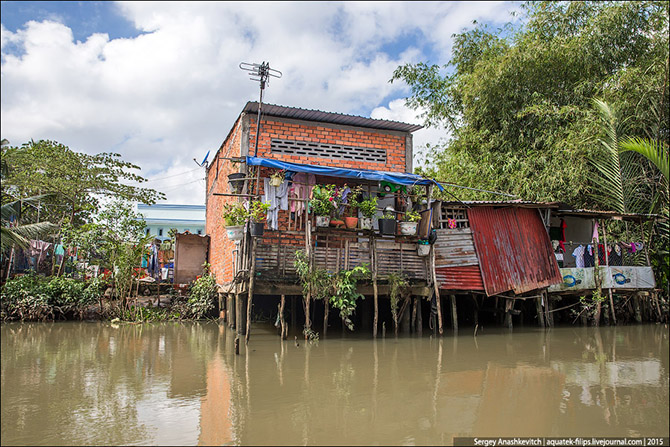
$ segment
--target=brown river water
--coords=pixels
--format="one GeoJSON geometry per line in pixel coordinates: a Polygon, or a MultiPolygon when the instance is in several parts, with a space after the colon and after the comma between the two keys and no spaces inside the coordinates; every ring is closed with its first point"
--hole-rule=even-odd
{"type": "Polygon", "coordinates": [[[454,436],[669,436],[669,341],[667,325],[657,325],[593,328],[571,327],[548,330],[486,329],[474,337],[470,331],[455,337],[447,330],[443,337],[388,337],[374,341],[366,335],[336,334],[312,343],[279,340],[273,326],[255,324],[249,347],[234,355],[234,332],[216,323],[174,323],[114,326],[109,323],[64,322],[1,325],[1,445],[352,445],[451,445],[454,436]]]}

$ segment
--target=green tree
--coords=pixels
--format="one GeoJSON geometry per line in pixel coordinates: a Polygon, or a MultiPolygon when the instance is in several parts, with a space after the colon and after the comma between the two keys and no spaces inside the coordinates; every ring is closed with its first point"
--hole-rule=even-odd
{"type": "Polygon", "coordinates": [[[3,186],[3,194],[17,199],[44,194],[48,194],[52,198],[43,202],[43,215],[40,220],[49,220],[55,223],[62,223],[67,217],[73,225],[78,225],[90,220],[91,215],[99,211],[101,200],[105,197],[117,198],[151,204],[165,197],[162,193],[146,188],[125,184],[129,182],[143,183],[145,179],[134,172],[140,168],[133,164],[122,160],[119,154],[111,153],[101,153],[93,155],[76,152],[57,142],[46,140],[32,141],[21,146],[3,149],[3,169],[8,168],[7,187],[3,186]]]}
{"type": "MultiPolygon", "coordinates": [[[[615,105],[621,117],[631,117],[626,123],[626,136],[647,136],[649,129],[666,141],[670,130],[668,124],[668,2],[531,2],[524,4],[524,21],[493,31],[483,25],[455,35],[451,60],[444,66],[423,63],[403,65],[397,68],[390,82],[405,81],[411,90],[407,105],[422,110],[426,125],[444,127],[450,136],[444,145],[431,147],[427,167],[422,172],[445,181],[475,188],[507,192],[528,200],[559,200],[580,207],[606,207],[601,197],[590,194],[594,187],[594,168],[588,161],[601,149],[593,140],[592,135],[602,135],[597,112],[591,105],[595,96],[615,105]]],[[[466,199],[489,199],[497,197],[474,191],[457,190],[459,197],[466,199]]]]}

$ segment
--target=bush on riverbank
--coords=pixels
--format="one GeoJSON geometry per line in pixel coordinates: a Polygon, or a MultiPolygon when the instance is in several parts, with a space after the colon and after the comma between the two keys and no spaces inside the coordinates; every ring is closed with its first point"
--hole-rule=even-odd
{"type": "Polygon", "coordinates": [[[178,296],[172,288],[168,307],[146,307],[136,303],[124,306],[118,301],[111,302],[102,299],[108,285],[99,277],[87,281],[64,277],[47,277],[31,274],[15,277],[4,284],[0,296],[1,321],[34,321],[67,320],[90,318],[109,319],[138,322],[196,319],[202,319],[210,316],[215,307],[216,289],[215,279],[207,270],[204,275],[195,280],[191,286],[187,297],[178,296]]]}

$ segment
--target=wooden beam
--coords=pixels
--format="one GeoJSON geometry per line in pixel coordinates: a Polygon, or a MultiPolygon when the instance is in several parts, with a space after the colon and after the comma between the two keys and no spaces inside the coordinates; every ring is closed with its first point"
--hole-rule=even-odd
{"type": "Polygon", "coordinates": [[[256,264],[256,260],[257,238],[254,237],[252,240],[252,246],[250,254],[251,256],[251,261],[250,274],[248,296],[247,300],[246,317],[246,324],[245,345],[248,345],[251,329],[251,311],[253,303],[253,295],[255,276],[256,264]]]}

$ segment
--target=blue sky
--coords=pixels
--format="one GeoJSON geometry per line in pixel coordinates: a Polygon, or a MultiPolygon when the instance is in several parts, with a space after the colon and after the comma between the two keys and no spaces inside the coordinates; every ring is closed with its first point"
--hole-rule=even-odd
{"type": "MultiPolygon", "coordinates": [[[[416,123],[418,112],[406,109],[403,98],[410,92],[402,82],[388,83],[395,68],[405,63],[427,62],[443,65],[450,59],[453,34],[472,28],[473,19],[496,28],[515,18],[509,13],[521,10],[519,2],[54,2],[26,2],[2,1],[1,7],[1,113],[2,137],[17,145],[32,139],[53,139],[75,150],[91,153],[113,151],[142,168],[141,175],[154,180],[147,185],[167,193],[169,203],[204,204],[203,170],[197,168],[192,158],[201,159],[208,150],[215,152],[247,101],[258,99],[258,85],[237,67],[240,62],[267,62],[283,72],[282,79],[271,81],[264,100],[270,103],[416,123]]],[[[418,163],[422,160],[422,148],[447,136],[442,129],[423,129],[413,134],[418,163]]]]}

